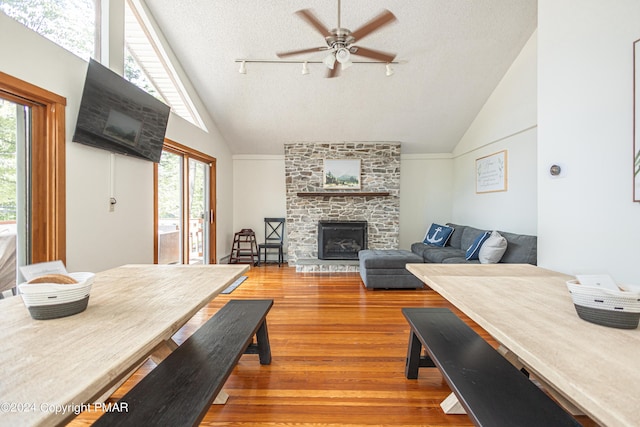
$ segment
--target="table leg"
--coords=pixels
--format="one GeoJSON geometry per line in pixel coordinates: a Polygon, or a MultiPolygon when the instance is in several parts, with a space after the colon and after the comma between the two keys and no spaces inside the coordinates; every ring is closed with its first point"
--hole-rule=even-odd
{"type": "Polygon", "coordinates": [[[446,399],[442,401],[440,405],[444,413],[449,414],[466,414],[465,410],[458,400],[456,395],[453,392],[448,395],[446,399]]]}
{"type": "Polygon", "coordinates": [[[225,404],[227,401],[229,397],[229,395],[223,390],[221,390],[214,400],[213,404],[219,404],[217,405],[225,404]]]}
{"type": "Polygon", "coordinates": [[[103,403],[107,401],[113,394],[116,390],[122,386],[122,384],[142,366],[147,359],[143,359],[143,361],[137,364],[127,373],[110,388],[105,392],[93,401],[93,403],[103,403]]]}
{"type": "Polygon", "coordinates": [[[166,358],[170,354],[179,346],[172,338],[165,340],[157,346],[151,353],[149,357],[156,365],[166,358]]]}
{"type": "Polygon", "coordinates": [[[498,351],[501,354],[511,363],[517,368],[521,370],[523,368],[530,372],[530,379],[539,387],[548,393],[562,406],[571,414],[575,416],[584,415],[584,413],[572,403],[554,389],[546,382],[533,372],[531,368],[524,365],[517,355],[507,348],[500,344],[498,351]]]}

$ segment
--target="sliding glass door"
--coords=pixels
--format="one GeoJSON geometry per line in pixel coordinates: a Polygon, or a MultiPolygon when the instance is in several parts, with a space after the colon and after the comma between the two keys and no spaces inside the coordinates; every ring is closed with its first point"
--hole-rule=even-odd
{"type": "Polygon", "coordinates": [[[190,158],[188,159],[189,181],[189,195],[188,199],[189,205],[189,264],[202,264],[209,259],[210,238],[209,237],[210,221],[209,214],[210,210],[209,189],[209,165],[201,161],[190,158]]]}
{"type": "Polygon", "coordinates": [[[156,218],[156,262],[160,264],[206,264],[215,263],[215,224],[215,207],[212,202],[214,198],[215,166],[215,159],[173,142],[167,141],[160,161],[156,168],[156,190],[155,195],[157,207],[156,218]]]}
{"type": "Polygon", "coordinates": [[[183,198],[182,187],[183,178],[182,159],[180,155],[165,150],[157,167],[157,224],[156,228],[158,243],[157,264],[166,264],[183,263],[183,245],[184,227],[182,202],[183,198]]]}
{"type": "Polygon", "coordinates": [[[0,98],[0,293],[15,287],[18,279],[17,267],[31,263],[30,235],[30,211],[28,207],[30,203],[30,181],[31,111],[30,107],[0,98]]]}
{"type": "Polygon", "coordinates": [[[66,185],[65,168],[65,98],[41,88],[0,72],[0,277],[17,276],[16,266],[55,260],[66,262],[66,208],[65,189],[66,185]],[[7,261],[11,256],[16,261],[7,261]]]}

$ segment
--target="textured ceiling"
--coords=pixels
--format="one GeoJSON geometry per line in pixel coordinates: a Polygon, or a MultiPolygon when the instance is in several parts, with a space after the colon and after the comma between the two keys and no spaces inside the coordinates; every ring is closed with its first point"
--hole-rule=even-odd
{"type": "MultiPolygon", "coordinates": [[[[399,20],[355,44],[373,49],[397,53],[394,75],[387,78],[383,64],[354,64],[337,78],[326,79],[324,64],[309,64],[310,75],[301,75],[301,64],[275,64],[247,63],[247,74],[239,74],[236,59],[277,59],[276,52],[324,46],[324,38],[293,12],[310,8],[330,30],[337,24],[337,1],[305,0],[146,0],[147,5],[189,78],[234,154],[283,154],[283,143],[305,141],[400,141],[403,153],[446,153],[451,152],[537,26],[537,0],[342,0],[341,26],[353,31],[385,9],[392,11],[399,20]]],[[[293,58],[303,60],[322,60],[325,54],[319,52],[293,58]]]]}

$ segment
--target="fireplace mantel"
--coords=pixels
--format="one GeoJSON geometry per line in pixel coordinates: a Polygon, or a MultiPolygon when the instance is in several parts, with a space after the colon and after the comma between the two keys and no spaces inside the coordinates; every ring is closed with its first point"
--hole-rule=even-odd
{"type": "Polygon", "coordinates": [[[298,192],[297,195],[299,197],[387,197],[391,194],[388,192],[330,192],[298,192]]]}

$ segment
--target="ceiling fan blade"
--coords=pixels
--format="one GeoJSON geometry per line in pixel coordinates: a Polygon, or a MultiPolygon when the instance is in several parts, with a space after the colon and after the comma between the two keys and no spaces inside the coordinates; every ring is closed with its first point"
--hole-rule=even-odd
{"type": "Polygon", "coordinates": [[[359,41],[366,36],[371,33],[393,22],[397,19],[393,13],[388,10],[384,10],[383,12],[350,34],[356,39],[354,40],[359,41]]]}
{"type": "Polygon", "coordinates": [[[339,71],[341,67],[337,66],[334,66],[332,69],[330,68],[327,69],[327,73],[326,77],[329,78],[331,78],[339,76],[340,72],[341,71],[339,71]]]}
{"type": "Polygon", "coordinates": [[[384,62],[391,62],[395,59],[396,55],[380,51],[370,49],[356,46],[351,46],[350,51],[352,54],[365,57],[376,60],[384,62]]]}
{"type": "Polygon", "coordinates": [[[327,47],[315,47],[317,48],[313,48],[298,50],[292,51],[280,52],[276,53],[277,56],[282,58],[283,57],[291,56],[296,55],[307,53],[316,52],[326,50],[329,48],[327,47]]]}
{"type": "Polygon", "coordinates": [[[330,36],[331,34],[327,28],[320,21],[313,13],[310,9],[304,9],[296,12],[295,13],[312,26],[324,37],[330,36]]]}

